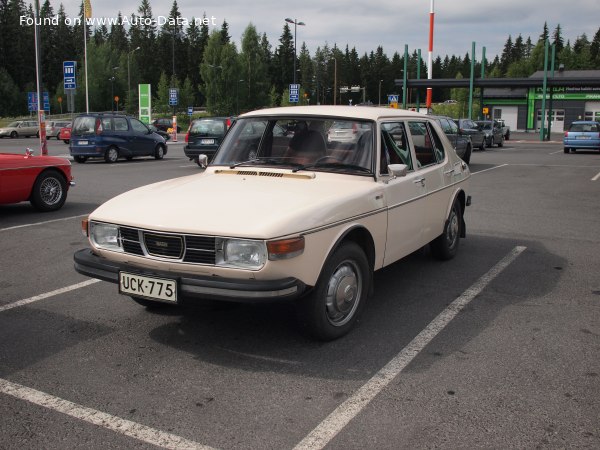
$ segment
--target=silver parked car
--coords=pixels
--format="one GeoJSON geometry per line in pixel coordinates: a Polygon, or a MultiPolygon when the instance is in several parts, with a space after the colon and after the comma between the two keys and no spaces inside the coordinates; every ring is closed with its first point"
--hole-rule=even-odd
{"type": "Polygon", "coordinates": [[[37,121],[22,120],[18,120],[11,123],[5,127],[0,128],[0,138],[7,137],[13,138],[35,136],[39,137],[39,130],[37,121]]]}
{"type": "Polygon", "coordinates": [[[476,122],[480,128],[485,134],[486,143],[487,147],[493,147],[494,145],[498,145],[498,147],[503,147],[504,143],[504,136],[502,126],[498,122],[486,121],[476,121],[476,122]]]}

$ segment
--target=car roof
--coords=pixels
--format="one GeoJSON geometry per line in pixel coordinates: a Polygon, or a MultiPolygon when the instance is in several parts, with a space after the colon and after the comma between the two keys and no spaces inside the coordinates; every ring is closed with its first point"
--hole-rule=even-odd
{"type": "Polygon", "coordinates": [[[336,118],[350,118],[366,120],[376,120],[388,118],[423,118],[428,116],[421,113],[406,110],[380,107],[351,106],[339,105],[316,105],[314,106],[296,106],[273,108],[269,108],[257,110],[240,115],[238,118],[268,116],[324,116],[336,118]]]}

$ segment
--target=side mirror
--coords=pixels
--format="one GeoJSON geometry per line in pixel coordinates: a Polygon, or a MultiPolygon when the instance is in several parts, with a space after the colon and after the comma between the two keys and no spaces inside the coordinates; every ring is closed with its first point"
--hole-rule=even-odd
{"type": "Polygon", "coordinates": [[[200,154],[198,158],[198,163],[202,168],[206,168],[208,164],[208,159],[207,155],[203,154],[200,154]]]}
{"type": "Polygon", "coordinates": [[[392,164],[388,165],[388,171],[394,178],[401,177],[405,177],[407,174],[408,170],[408,166],[404,164],[392,164]]]}

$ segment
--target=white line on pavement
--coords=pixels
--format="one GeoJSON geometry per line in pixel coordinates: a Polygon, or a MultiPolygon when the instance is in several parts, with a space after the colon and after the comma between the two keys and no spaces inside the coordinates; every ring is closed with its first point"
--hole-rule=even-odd
{"type": "Polygon", "coordinates": [[[1,312],[32,303],[41,300],[57,295],[72,291],[81,288],[94,284],[101,280],[95,279],[89,279],[89,280],[52,291],[25,299],[14,302],[6,305],[0,306],[0,312],[1,312]]]}
{"type": "Polygon", "coordinates": [[[596,180],[600,179],[600,172],[594,176],[591,180],[592,181],[598,181],[596,180]]]}
{"type": "Polygon", "coordinates": [[[173,434],[168,433],[134,422],[77,404],[0,378],[0,392],[11,396],[67,415],[94,425],[108,429],[114,432],[119,433],[149,444],[168,449],[196,449],[211,450],[212,448],[173,434]]]}
{"type": "Polygon", "coordinates": [[[450,322],[454,317],[478,295],[482,292],[484,288],[516,259],[527,247],[517,246],[507,255],[478,280],[444,310],[384,367],[328,416],[297,445],[294,449],[322,449],[388,385],[450,322]]]}
{"type": "Polygon", "coordinates": [[[41,222],[27,224],[10,227],[4,228],[0,228],[0,232],[22,228],[34,226],[43,225],[55,222],[64,221],[75,219],[87,216],[89,214],[83,214],[85,215],[74,216],[65,218],[57,219],[50,220],[41,222]]]}
{"type": "Polygon", "coordinates": [[[472,172],[472,176],[473,175],[488,171],[503,167],[508,166],[508,164],[504,164],[496,166],[490,168],[481,170],[476,172],[472,172]]]}

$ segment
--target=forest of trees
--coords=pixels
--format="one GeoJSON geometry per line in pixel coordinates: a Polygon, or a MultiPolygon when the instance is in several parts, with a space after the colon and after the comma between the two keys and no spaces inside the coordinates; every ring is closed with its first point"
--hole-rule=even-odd
{"type": "MultiPolygon", "coordinates": [[[[86,29],[90,111],[110,110],[117,106],[130,112],[137,111],[137,83],[151,83],[153,92],[153,110],[168,111],[168,88],[178,87],[180,111],[188,106],[205,106],[212,114],[232,114],[265,106],[287,104],[287,85],[293,81],[294,44],[293,35],[286,22],[275,47],[254,25],[249,24],[243,33],[239,46],[232,40],[227,21],[211,30],[206,24],[196,25],[193,19],[186,28],[176,23],[159,26],[150,24],[126,28],[122,23],[86,29]],[[119,105],[112,104],[113,95],[120,96],[119,105]]],[[[396,51],[389,58],[381,47],[361,55],[353,48],[324,44],[311,55],[306,45],[299,43],[297,58],[298,80],[302,87],[301,98],[304,103],[333,103],[334,66],[337,66],[337,86],[364,86],[367,100],[378,104],[380,91],[384,102],[387,94],[398,92],[393,80],[402,77],[404,54],[396,51]]],[[[22,0],[0,0],[0,117],[27,114],[27,92],[36,90],[34,27],[20,24],[20,16],[34,17],[34,10],[22,0]]],[[[567,70],[600,69],[600,27],[591,40],[585,33],[565,42],[560,25],[551,32],[545,23],[539,37],[509,36],[501,53],[485,61],[485,77],[526,77],[543,68],[545,41],[555,45],[557,66],[562,63],[567,70]]],[[[68,25],[62,3],[56,11],[48,0],[41,5],[40,19],[58,17],[57,24],[41,25],[41,61],[44,90],[50,93],[52,114],[62,108],[66,111],[66,103],[59,104],[58,97],[65,98],[63,87],[63,60],[76,60],[78,65],[76,112],[85,111],[85,96],[83,76],[84,28],[81,24],[68,25]]],[[[470,55],[438,57],[433,62],[433,78],[469,77],[471,62],[470,55]]],[[[142,0],[136,12],[128,20],[133,21],[137,18],[154,19],[150,2],[142,0]]],[[[408,77],[416,78],[417,52],[413,50],[408,59],[408,77]]],[[[362,94],[337,94],[338,103],[362,102],[362,94]]],[[[447,90],[435,90],[434,101],[444,101],[449,94],[447,90]]],[[[169,14],[170,18],[182,18],[177,4],[174,0],[169,14]]],[[[475,74],[481,74],[481,62],[477,61],[475,74]]],[[[428,73],[422,60],[421,77],[428,73]]],[[[84,16],[82,2],[79,17],[84,16]]]]}

